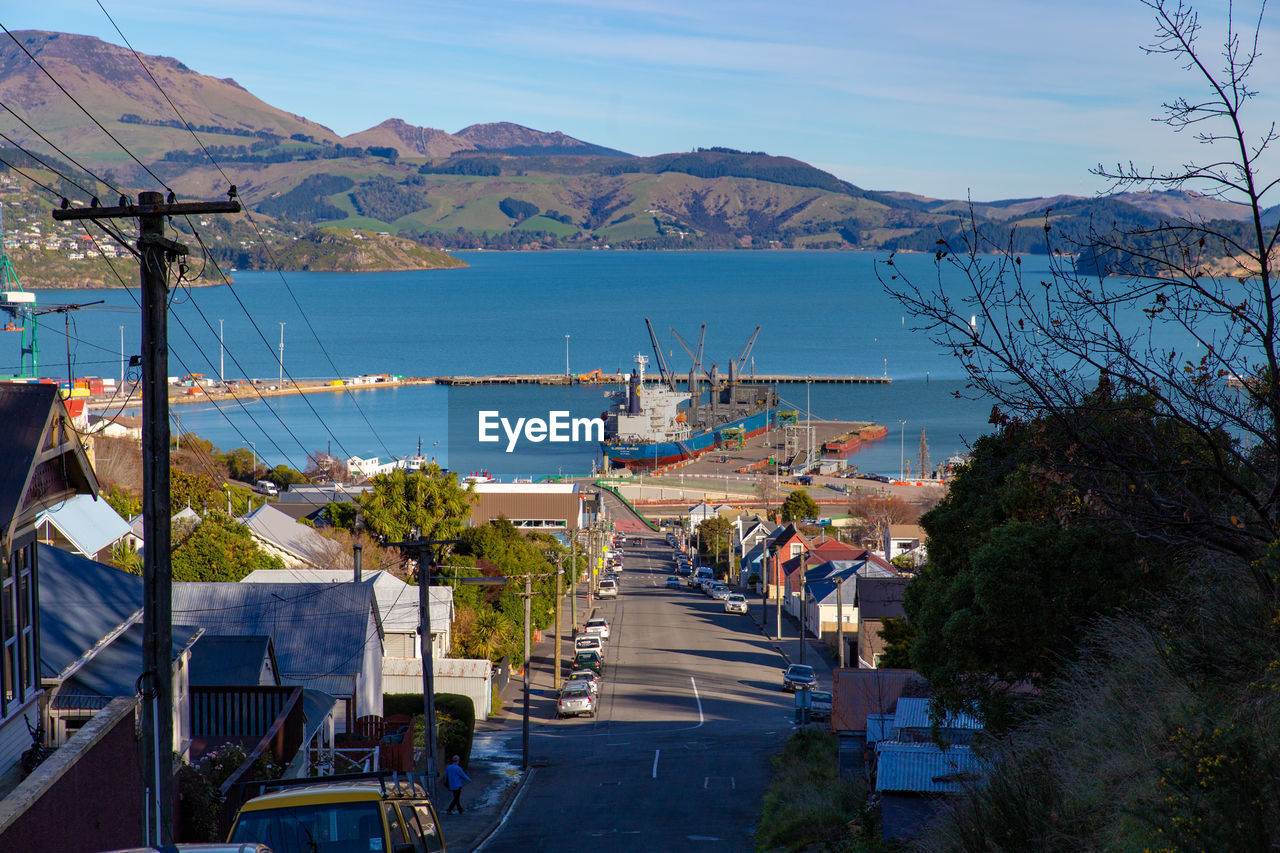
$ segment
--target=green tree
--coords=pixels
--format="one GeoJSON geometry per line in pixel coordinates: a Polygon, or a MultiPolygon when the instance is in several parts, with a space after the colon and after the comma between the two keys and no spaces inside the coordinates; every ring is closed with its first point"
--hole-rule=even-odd
{"type": "Polygon", "coordinates": [[[820,514],[820,509],[808,492],[802,489],[797,489],[789,494],[782,504],[781,515],[784,523],[818,518],[820,514]]]}
{"type": "Polygon", "coordinates": [[[878,665],[881,669],[913,669],[910,650],[914,640],[914,629],[909,621],[899,618],[886,618],[878,634],[886,643],[878,665]]]}
{"type": "Polygon", "coordinates": [[[227,467],[231,477],[244,482],[255,482],[257,478],[256,458],[253,452],[248,448],[237,448],[222,455],[221,460],[227,467]]]}
{"type": "Polygon", "coordinates": [[[437,464],[433,463],[427,468],[411,472],[401,469],[375,476],[372,481],[373,488],[359,496],[360,510],[367,528],[375,534],[389,540],[405,540],[414,535],[436,539],[455,539],[465,529],[474,495],[473,486],[460,486],[456,473],[445,474],[437,464]]]}
{"type": "Polygon", "coordinates": [[[178,541],[172,555],[173,578],[177,581],[239,581],[253,571],[261,569],[284,569],[284,564],[280,559],[261,551],[245,526],[231,519],[222,512],[216,511],[207,514],[198,525],[178,541]]]}
{"type": "Polygon", "coordinates": [[[138,515],[141,511],[141,500],[131,495],[117,486],[113,485],[108,493],[104,497],[108,505],[119,515],[126,520],[138,515]]]}
{"type": "Polygon", "coordinates": [[[220,505],[225,499],[218,486],[207,474],[193,474],[172,466],[170,466],[170,487],[171,505],[175,513],[188,506],[199,512],[204,512],[206,507],[211,509],[220,505]]]}
{"type": "Polygon", "coordinates": [[[293,484],[301,484],[307,482],[307,477],[297,470],[283,464],[275,466],[264,478],[274,482],[278,488],[282,490],[293,484]]]}
{"type": "Polygon", "coordinates": [[[697,532],[699,552],[701,556],[719,569],[717,574],[722,577],[727,570],[732,543],[733,525],[727,520],[718,516],[705,519],[698,525],[697,532]]]}

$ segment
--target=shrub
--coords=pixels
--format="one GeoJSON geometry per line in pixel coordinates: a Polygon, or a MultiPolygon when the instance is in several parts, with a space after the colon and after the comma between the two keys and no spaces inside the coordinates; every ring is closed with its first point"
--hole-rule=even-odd
{"type": "MultiPolygon", "coordinates": [[[[475,726],[475,710],[472,698],[458,694],[437,693],[435,697],[438,753],[442,767],[455,754],[460,755],[464,766],[468,766],[475,726]]],[[[411,715],[415,718],[415,742],[419,745],[426,745],[421,735],[421,721],[423,717],[423,694],[384,694],[384,716],[411,715]]]]}
{"type": "Polygon", "coordinates": [[[783,849],[787,851],[818,849],[845,849],[855,821],[865,842],[875,833],[863,805],[865,793],[852,783],[840,779],[838,772],[838,740],[831,733],[815,727],[804,727],[786,741],[782,753],[774,758],[775,775],[763,799],[762,819],[754,841],[758,850],[783,849]]]}

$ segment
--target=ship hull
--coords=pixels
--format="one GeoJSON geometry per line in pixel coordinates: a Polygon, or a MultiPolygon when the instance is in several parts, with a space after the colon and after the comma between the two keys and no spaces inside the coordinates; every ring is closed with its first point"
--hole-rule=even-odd
{"type": "Polygon", "coordinates": [[[618,468],[645,469],[664,467],[698,457],[720,446],[722,431],[737,428],[742,429],[748,439],[762,434],[771,426],[774,410],[764,410],[720,425],[713,429],[694,434],[689,438],[679,442],[619,443],[605,443],[602,448],[610,467],[618,468]]]}

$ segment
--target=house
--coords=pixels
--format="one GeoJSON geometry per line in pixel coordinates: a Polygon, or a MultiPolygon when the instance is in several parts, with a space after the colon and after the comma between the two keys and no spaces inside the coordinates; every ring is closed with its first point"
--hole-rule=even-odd
{"type": "MultiPolygon", "coordinates": [[[[421,651],[418,636],[420,615],[418,586],[406,583],[389,572],[380,570],[362,575],[362,582],[372,583],[384,637],[384,655],[388,658],[421,658],[421,651]]],[[[447,586],[430,586],[430,621],[433,655],[442,658],[448,656],[451,645],[451,625],[454,617],[453,590],[447,586]]],[[[296,569],[274,570],[256,570],[242,579],[242,583],[349,583],[354,580],[352,571],[325,569],[296,569]]]]}
{"type": "Polygon", "coordinates": [[[319,514],[331,503],[344,504],[356,504],[360,496],[373,488],[369,485],[345,485],[341,483],[332,483],[327,485],[293,484],[280,494],[274,504],[275,508],[296,520],[306,518],[319,522],[319,514]]]}
{"type": "Polygon", "coordinates": [[[379,474],[388,474],[400,467],[398,460],[392,457],[380,457],[376,455],[364,457],[356,455],[346,459],[345,464],[349,472],[353,475],[367,479],[371,479],[379,474]]]}
{"type": "Polygon", "coordinates": [[[470,526],[478,527],[498,518],[505,518],[519,529],[548,532],[580,530],[585,524],[585,496],[578,483],[511,483],[477,482],[473,485],[475,498],[470,515],[470,526]]]}
{"type": "Polygon", "coordinates": [[[138,416],[130,416],[118,415],[112,416],[93,413],[87,415],[90,433],[112,438],[128,438],[137,441],[141,441],[142,427],[142,418],[138,416]]]}
{"type": "Polygon", "coordinates": [[[0,666],[5,690],[0,695],[0,778],[14,768],[23,752],[32,744],[29,730],[38,724],[37,701],[43,693],[37,661],[41,660],[37,598],[42,591],[35,519],[45,510],[58,505],[79,494],[96,495],[100,488],[84,449],[71,426],[71,418],[55,385],[35,384],[0,384],[0,424],[4,424],[4,440],[0,447],[0,555],[5,569],[0,575],[0,601],[21,602],[21,606],[5,608],[6,617],[0,620],[0,666]]]}
{"type": "Polygon", "coordinates": [[[281,683],[324,692],[338,701],[333,716],[338,731],[352,731],[356,719],[364,715],[382,715],[382,630],[372,582],[356,583],[226,583],[174,582],[172,598],[173,624],[200,627],[213,636],[270,636],[275,649],[281,683]]]}
{"type": "MultiPolygon", "coordinates": [[[[805,623],[811,633],[820,638],[827,632],[837,630],[837,622],[842,619],[849,635],[856,631],[859,617],[858,592],[862,585],[872,578],[899,578],[898,573],[876,555],[867,551],[857,551],[838,542],[851,553],[843,559],[830,559],[807,570],[804,576],[805,623]]],[[[819,550],[816,546],[808,557],[811,565],[819,550]]],[[[833,553],[835,549],[827,548],[826,553],[833,553]]]]}
{"type": "Polygon", "coordinates": [[[883,840],[904,840],[914,837],[936,814],[946,801],[982,779],[985,774],[984,764],[971,747],[958,745],[943,749],[933,742],[907,742],[888,740],[876,744],[876,778],[875,789],[881,800],[881,830],[883,840]]]}
{"type": "Polygon", "coordinates": [[[87,494],[79,494],[42,511],[35,521],[40,542],[71,551],[91,559],[107,559],[112,545],[131,536],[131,527],[106,501],[87,494]]]}
{"type": "Polygon", "coordinates": [[[883,550],[886,560],[892,560],[900,556],[910,556],[917,565],[922,564],[925,556],[925,545],[928,536],[918,524],[888,524],[885,531],[883,550]]]}
{"type": "Polygon", "coordinates": [[[237,520],[245,525],[254,539],[265,552],[282,560],[287,568],[303,568],[322,569],[329,568],[338,554],[339,546],[333,541],[318,533],[312,528],[297,522],[289,515],[264,502],[261,506],[237,520]]]}
{"type": "Polygon", "coordinates": [[[985,774],[985,764],[972,748],[973,739],[982,728],[981,722],[970,713],[950,714],[936,720],[931,717],[929,698],[901,696],[898,700],[888,729],[876,744],[875,788],[881,799],[881,824],[883,839],[906,839],[914,836],[931,820],[947,798],[963,792],[967,786],[980,781],[985,774]]]}
{"type": "Polygon", "coordinates": [[[880,633],[886,619],[904,619],[906,615],[903,606],[906,586],[911,580],[904,576],[880,576],[863,578],[856,589],[856,623],[858,658],[858,666],[866,668],[876,668],[884,649],[885,643],[880,633]]]}
{"type": "Polygon", "coordinates": [[[689,508],[686,514],[687,522],[687,529],[692,530],[696,529],[699,524],[710,518],[718,517],[716,509],[713,505],[706,501],[702,501],[697,504],[689,508]]]}
{"type": "MultiPolygon", "coordinates": [[[[143,578],[99,562],[48,545],[40,545],[41,577],[40,603],[40,674],[45,694],[45,722],[50,744],[59,747],[117,697],[133,697],[137,692],[137,681],[143,670],[143,578]]],[[[190,651],[202,634],[197,628],[174,627],[172,641],[172,668],[173,752],[185,756],[190,744],[190,715],[188,678],[190,651]]]]}

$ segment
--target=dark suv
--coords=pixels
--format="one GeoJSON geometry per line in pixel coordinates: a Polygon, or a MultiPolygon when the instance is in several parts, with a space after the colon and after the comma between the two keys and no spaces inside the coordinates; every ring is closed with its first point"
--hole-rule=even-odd
{"type": "Polygon", "coordinates": [[[815,687],[817,683],[815,672],[811,666],[798,664],[792,664],[782,672],[783,679],[782,684],[782,691],[794,692],[798,687],[815,687]]]}

